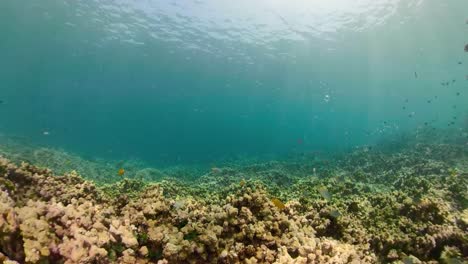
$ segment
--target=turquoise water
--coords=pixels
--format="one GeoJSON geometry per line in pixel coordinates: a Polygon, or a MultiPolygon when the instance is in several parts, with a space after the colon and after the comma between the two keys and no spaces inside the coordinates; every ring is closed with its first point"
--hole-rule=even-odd
{"type": "Polygon", "coordinates": [[[467,132],[468,123],[468,53],[463,51],[468,39],[468,2],[464,0],[431,1],[427,0],[291,1],[226,1],[205,0],[169,1],[114,1],[2,0],[0,8],[0,134],[20,138],[35,144],[61,148],[84,156],[117,159],[138,159],[157,164],[209,163],[225,159],[270,158],[297,153],[334,153],[386,140],[405,133],[416,135],[423,130],[467,132]]]}

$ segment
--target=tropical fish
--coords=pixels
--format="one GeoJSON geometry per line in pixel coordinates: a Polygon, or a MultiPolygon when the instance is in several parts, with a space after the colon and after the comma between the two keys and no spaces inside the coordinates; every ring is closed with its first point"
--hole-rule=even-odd
{"type": "Polygon", "coordinates": [[[244,179],[242,179],[239,184],[241,188],[242,187],[245,186],[246,183],[244,179]]]}
{"type": "Polygon", "coordinates": [[[220,168],[214,167],[212,169],[211,167],[211,172],[214,173],[220,173],[222,170],[220,168]]]}
{"type": "Polygon", "coordinates": [[[177,210],[178,210],[185,206],[185,202],[186,204],[185,200],[178,200],[174,202],[173,207],[177,210]]]}
{"type": "Polygon", "coordinates": [[[338,210],[335,209],[333,209],[329,212],[330,216],[332,216],[333,218],[337,218],[342,215],[341,214],[338,210]]]}
{"type": "Polygon", "coordinates": [[[121,168],[118,170],[118,175],[121,176],[123,176],[125,173],[125,169],[121,168]]]}
{"type": "Polygon", "coordinates": [[[282,202],[277,198],[272,198],[271,201],[279,210],[283,210],[285,208],[285,204],[282,202]]]}
{"type": "Polygon", "coordinates": [[[327,189],[326,187],[320,187],[318,190],[322,197],[327,200],[330,201],[331,199],[331,195],[327,189]]]}

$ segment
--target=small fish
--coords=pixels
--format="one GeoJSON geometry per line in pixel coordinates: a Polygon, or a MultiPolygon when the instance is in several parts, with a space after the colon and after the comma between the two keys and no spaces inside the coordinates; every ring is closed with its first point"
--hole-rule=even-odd
{"type": "Polygon", "coordinates": [[[456,96],[459,96],[460,94],[460,92],[458,92],[457,91],[456,96]]]}
{"type": "Polygon", "coordinates": [[[244,179],[242,179],[239,184],[241,186],[239,187],[244,187],[246,183],[244,179]]]}
{"type": "Polygon", "coordinates": [[[125,173],[125,169],[121,168],[118,170],[118,175],[121,176],[123,176],[125,173]]]}
{"type": "Polygon", "coordinates": [[[329,213],[329,215],[333,217],[333,218],[337,218],[341,216],[341,214],[338,210],[334,209],[332,209],[329,213]]]}
{"type": "Polygon", "coordinates": [[[321,196],[328,201],[332,200],[331,199],[331,195],[327,189],[326,187],[320,187],[318,190],[321,196]]]}
{"type": "Polygon", "coordinates": [[[467,52],[468,52],[468,44],[466,44],[464,48],[464,51],[467,52]]]}
{"type": "Polygon", "coordinates": [[[462,65],[462,62],[460,61],[457,63],[460,65],[462,65]]]}
{"type": "Polygon", "coordinates": [[[43,131],[42,135],[43,134],[45,136],[51,135],[50,134],[50,132],[48,131],[43,131]]]}
{"type": "Polygon", "coordinates": [[[2,100],[0,100],[0,104],[3,104],[5,102],[2,100]]]}
{"type": "Polygon", "coordinates": [[[416,78],[418,78],[418,76],[417,72],[414,72],[415,79],[416,78]]]}
{"type": "Polygon", "coordinates": [[[221,169],[216,167],[212,167],[211,170],[212,173],[219,173],[223,171],[221,169]]]}
{"type": "Polygon", "coordinates": [[[183,200],[179,200],[175,201],[173,205],[174,209],[178,210],[185,206],[185,201],[183,200]]]}
{"type": "Polygon", "coordinates": [[[282,202],[277,198],[272,198],[271,201],[275,206],[276,207],[280,210],[283,210],[285,208],[285,204],[282,202]]]}
{"type": "Polygon", "coordinates": [[[431,100],[427,100],[427,103],[431,103],[431,100]]]}

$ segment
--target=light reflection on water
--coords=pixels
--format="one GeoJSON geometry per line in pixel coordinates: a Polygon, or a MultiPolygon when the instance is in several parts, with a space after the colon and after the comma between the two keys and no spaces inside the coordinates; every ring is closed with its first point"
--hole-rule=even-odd
{"type": "Polygon", "coordinates": [[[67,0],[63,2],[75,10],[75,16],[84,16],[88,19],[80,21],[93,24],[104,31],[102,42],[118,40],[137,45],[144,45],[155,40],[173,43],[184,48],[201,50],[208,52],[222,52],[219,44],[242,53],[238,45],[254,45],[272,54],[278,52],[274,44],[283,41],[309,41],[316,38],[321,39],[336,40],[337,33],[345,31],[361,31],[383,24],[401,8],[421,4],[422,0],[403,1],[399,0],[362,0],[354,1],[342,0],[312,1],[300,0],[285,1],[277,0],[272,1],[266,0],[252,1],[246,0],[230,1],[226,0],[216,1],[211,0],[205,1],[198,0],[184,1],[130,1],[126,0],[112,1],[108,0],[94,1],[77,1],[67,0]]]}

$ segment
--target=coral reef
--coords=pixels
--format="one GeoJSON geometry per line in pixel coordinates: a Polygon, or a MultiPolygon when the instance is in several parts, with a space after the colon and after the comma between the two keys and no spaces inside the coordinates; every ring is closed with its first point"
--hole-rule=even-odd
{"type": "Polygon", "coordinates": [[[387,153],[360,149],[341,158],[331,161],[314,159],[310,163],[287,161],[224,167],[213,170],[196,179],[149,169],[135,170],[143,176],[122,180],[114,184],[98,185],[81,177],[75,170],[57,176],[50,170],[23,163],[19,165],[0,157],[0,259],[5,263],[392,263],[462,263],[468,256],[467,162],[468,150],[456,145],[418,145],[396,153],[387,153]],[[141,180],[155,177],[160,182],[150,183],[141,180]]]}

